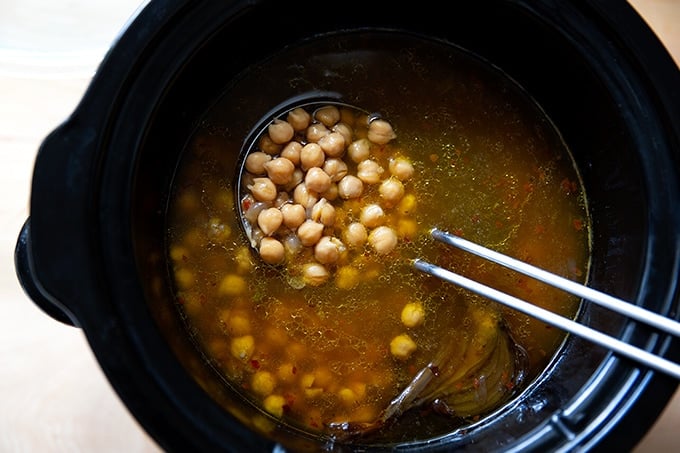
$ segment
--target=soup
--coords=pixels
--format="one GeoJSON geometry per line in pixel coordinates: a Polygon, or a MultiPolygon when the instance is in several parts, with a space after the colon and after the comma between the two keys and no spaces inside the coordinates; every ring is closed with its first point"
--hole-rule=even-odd
{"type": "MultiPolygon", "coordinates": [[[[299,45],[255,66],[226,89],[189,142],[177,173],[168,211],[168,252],[178,309],[197,347],[228,387],[241,391],[263,414],[252,423],[267,432],[278,421],[310,433],[344,441],[362,437],[362,443],[422,439],[465,427],[492,413],[514,397],[548,366],[564,339],[563,332],[412,269],[411,260],[419,256],[568,317],[576,316],[579,300],[434,242],[428,234],[432,227],[447,230],[566,277],[583,281],[588,271],[589,225],[585,195],[575,166],[557,131],[527,95],[500,71],[450,45],[389,33],[334,35],[299,45]],[[313,200],[305,209],[304,221],[322,223],[321,234],[334,248],[332,260],[315,252],[319,242],[287,245],[288,232],[299,232],[300,223],[261,229],[256,217],[265,210],[279,211],[298,203],[291,180],[274,182],[275,198],[249,200],[245,206],[238,196],[239,151],[248,132],[273,106],[300,93],[338,92],[343,101],[380,113],[395,134],[385,143],[372,142],[368,158],[376,176],[357,197],[336,196],[317,190],[306,190],[313,200]],[[381,227],[390,229],[387,248],[379,248],[368,237],[381,227]],[[354,243],[346,233],[354,223],[366,227],[366,240],[354,243]],[[241,230],[239,205],[258,231],[249,237],[241,230]],[[380,188],[387,182],[399,182],[398,198],[387,200],[380,188]],[[321,222],[321,211],[312,209],[319,201],[334,212],[332,224],[321,222]],[[263,238],[280,241],[276,254],[260,253],[263,238]],[[381,210],[378,223],[363,215],[371,207],[381,210]],[[395,162],[408,169],[408,177],[400,177],[395,162]],[[253,203],[264,203],[256,213],[249,211],[253,203]]],[[[349,175],[360,175],[362,160],[354,159],[348,144],[368,136],[361,119],[344,117],[351,137],[336,157],[324,152],[324,161],[339,158],[349,175]]],[[[262,142],[257,150],[268,162],[279,158],[288,140],[270,149],[262,142]]],[[[255,170],[249,181],[272,178],[255,170]]],[[[303,170],[323,169],[323,162],[303,170]]]]}

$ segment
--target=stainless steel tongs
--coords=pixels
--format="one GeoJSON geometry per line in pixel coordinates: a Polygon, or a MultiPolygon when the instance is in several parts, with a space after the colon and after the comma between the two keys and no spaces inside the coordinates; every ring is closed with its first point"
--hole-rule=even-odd
{"type": "MultiPolygon", "coordinates": [[[[418,270],[467,289],[573,334],[581,337],[644,365],[680,380],[680,365],[641,349],[567,318],[542,308],[420,259],[415,259],[413,265],[418,270]]],[[[663,316],[536,267],[494,251],[459,237],[435,228],[430,232],[434,239],[491,261],[602,306],[611,310],[680,338],[680,323],[663,316]]]]}

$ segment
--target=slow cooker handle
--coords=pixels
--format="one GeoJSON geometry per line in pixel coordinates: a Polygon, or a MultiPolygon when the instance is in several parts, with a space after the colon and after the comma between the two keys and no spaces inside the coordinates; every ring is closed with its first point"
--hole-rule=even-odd
{"type": "Polygon", "coordinates": [[[94,253],[91,247],[93,176],[97,155],[98,131],[102,129],[101,114],[96,113],[98,106],[83,101],[70,117],[43,140],[35,161],[32,181],[29,217],[21,231],[15,253],[16,272],[25,291],[40,308],[58,321],[79,327],[84,324],[89,301],[98,300],[99,288],[95,275],[96,269],[94,253]]]}
{"type": "Polygon", "coordinates": [[[75,318],[66,307],[57,301],[51,298],[45,291],[41,289],[40,283],[36,280],[32,267],[30,236],[30,215],[23,225],[19,234],[15,249],[14,259],[16,272],[19,282],[26,294],[30,297],[32,301],[46,313],[56,320],[71,326],[76,326],[75,318]]]}

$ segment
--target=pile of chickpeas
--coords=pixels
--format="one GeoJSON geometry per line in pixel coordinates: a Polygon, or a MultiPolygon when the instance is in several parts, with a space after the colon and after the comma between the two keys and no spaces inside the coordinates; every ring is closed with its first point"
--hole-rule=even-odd
{"type": "Polygon", "coordinates": [[[332,104],[324,104],[314,110],[298,107],[273,120],[259,139],[257,148],[246,157],[241,182],[244,194],[240,200],[242,214],[250,227],[249,238],[265,263],[274,265],[301,264],[304,283],[312,285],[324,284],[332,271],[356,255],[369,252],[384,256],[395,250],[401,235],[398,224],[410,211],[408,205],[414,203],[413,194],[409,195],[407,186],[415,171],[412,163],[388,144],[397,137],[391,124],[378,116],[371,116],[359,110],[332,104]],[[399,209],[402,217],[391,215],[390,211],[399,209]]]}

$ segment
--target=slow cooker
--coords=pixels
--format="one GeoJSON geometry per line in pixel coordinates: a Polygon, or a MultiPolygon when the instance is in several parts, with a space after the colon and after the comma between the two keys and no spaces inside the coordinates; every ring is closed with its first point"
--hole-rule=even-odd
{"type": "MultiPolygon", "coordinates": [[[[174,172],[188,137],[226,86],[246,69],[292,45],[330,32],[378,29],[406,32],[451,43],[491,62],[522,86],[552,119],[574,155],[588,195],[592,227],[591,286],[674,319],[679,319],[680,204],[680,71],[650,29],[628,4],[613,1],[491,0],[443,4],[426,0],[416,4],[348,1],[334,6],[309,2],[153,0],[140,9],[114,42],[74,113],[45,139],[35,160],[29,216],[18,237],[15,255],[17,276],[29,297],[52,318],[82,329],[105,374],[127,407],[160,446],[169,451],[360,451],[385,450],[430,451],[550,451],[630,449],[645,434],[678,386],[675,380],[570,336],[549,368],[517,398],[484,422],[423,442],[382,445],[328,444],[314,441],[284,428],[269,436],[246,423],[249,408],[235,409],[241,400],[227,391],[208,394],[205,389],[215,385],[183,332],[172,302],[164,251],[164,215],[174,172]]],[[[670,360],[680,360],[680,340],[584,303],[579,321],[670,360]]]]}

